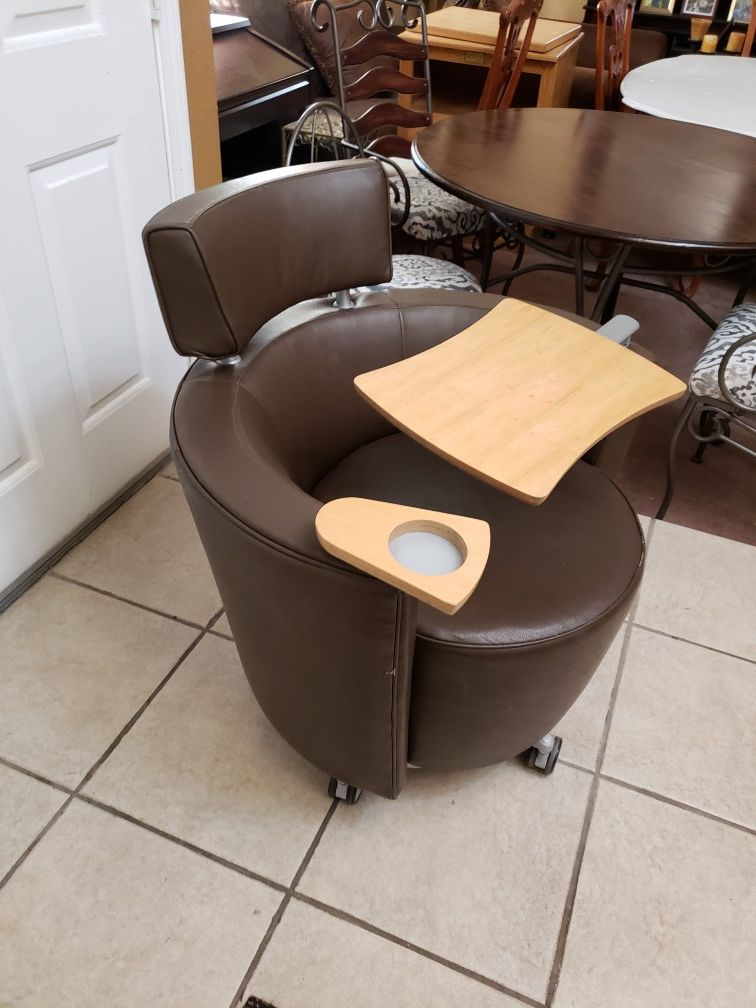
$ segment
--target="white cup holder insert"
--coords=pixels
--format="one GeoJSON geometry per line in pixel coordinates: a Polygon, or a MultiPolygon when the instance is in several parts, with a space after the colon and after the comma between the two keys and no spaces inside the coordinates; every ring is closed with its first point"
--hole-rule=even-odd
{"type": "Polygon", "coordinates": [[[393,530],[389,538],[389,549],[392,555],[400,564],[416,573],[431,575],[442,575],[450,573],[460,568],[466,559],[467,549],[463,539],[456,531],[442,524],[428,521],[405,522],[393,530]]]}

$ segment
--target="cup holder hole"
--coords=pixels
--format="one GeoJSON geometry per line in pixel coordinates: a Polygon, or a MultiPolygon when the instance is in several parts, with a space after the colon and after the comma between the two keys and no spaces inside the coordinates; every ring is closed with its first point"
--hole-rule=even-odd
{"type": "Polygon", "coordinates": [[[389,549],[392,555],[400,564],[416,573],[431,575],[444,575],[459,569],[466,560],[467,550],[463,539],[456,531],[442,524],[428,521],[416,521],[402,524],[393,530],[389,539],[389,549]]]}

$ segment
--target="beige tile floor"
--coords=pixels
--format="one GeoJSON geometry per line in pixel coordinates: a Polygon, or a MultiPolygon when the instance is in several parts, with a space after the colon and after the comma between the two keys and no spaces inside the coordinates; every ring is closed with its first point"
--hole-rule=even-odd
{"type": "Polygon", "coordinates": [[[253,994],[282,1008],[516,1008],[523,1005],[573,1008],[747,1008],[756,1005],[756,618],[756,548],[666,524],[648,523],[649,563],[639,602],[585,693],[557,728],[564,737],[562,760],[551,778],[539,777],[516,762],[463,774],[413,773],[398,802],[364,795],[357,807],[334,806],[325,796],[325,780],[270,729],[246,684],[214,586],[172,469],[165,469],[0,618],[0,1006],[75,1008],[235,1008],[253,994]]]}

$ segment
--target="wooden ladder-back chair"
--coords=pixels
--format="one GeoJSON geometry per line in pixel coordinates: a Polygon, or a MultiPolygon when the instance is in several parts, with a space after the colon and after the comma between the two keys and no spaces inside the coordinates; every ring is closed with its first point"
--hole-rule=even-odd
{"type": "Polygon", "coordinates": [[[336,99],[343,111],[350,115],[366,152],[393,159],[393,165],[409,195],[409,206],[399,227],[428,253],[438,244],[450,242],[455,263],[461,265],[465,256],[462,241],[465,236],[481,233],[486,221],[486,212],[446,192],[423,176],[411,160],[411,140],[400,131],[413,131],[431,125],[433,119],[425,8],[422,0],[392,0],[390,7],[385,0],[347,0],[338,4],[331,0],[312,0],[309,20],[310,30],[316,35],[330,33],[335,61],[336,99]],[[344,22],[353,16],[363,33],[357,40],[342,45],[344,22]],[[418,76],[402,73],[399,62],[419,63],[423,72],[418,76]],[[418,42],[411,42],[399,37],[398,29],[418,32],[418,42]],[[410,108],[397,100],[401,94],[416,100],[410,108]]]}
{"type": "Polygon", "coordinates": [[[756,0],[752,0],[752,7],[750,20],[747,28],[743,47],[741,53],[742,57],[750,57],[756,31],[756,0]]]}
{"type": "Polygon", "coordinates": [[[506,110],[511,106],[527,57],[535,25],[544,0],[513,0],[501,11],[498,35],[492,59],[478,106],[478,110],[506,110]],[[524,35],[520,38],[526,23],[524,35]]]}
{"type": "Polygon", "coordinates": [[[595,109],[600,110],[618,110],[621,104],[620,87],[622,81],[629,70],[632,22],[634,10],[634,0],[599,0],[596,9],[597,24],[596,41],[596,76],[595,109]]]}
{"type": "MultiPolygon", "coordinates": [[[[504,111],[510,108],[526,61],[535,25],[544,0],[512,0],[500,13],[499,27],[494,52],[478,105],[478,110],[495,110],[504,111]]],[[[494,218],[488,217],[483,245],[483,263],[481,275],[481,283],[485,291],[489,282],[494,251],[497,247],[498,223],[494,218]]],[[[504,243],[506,247],[516,249],[514,268],[520,267],[525,247],[508,239],[504,243]]]]}

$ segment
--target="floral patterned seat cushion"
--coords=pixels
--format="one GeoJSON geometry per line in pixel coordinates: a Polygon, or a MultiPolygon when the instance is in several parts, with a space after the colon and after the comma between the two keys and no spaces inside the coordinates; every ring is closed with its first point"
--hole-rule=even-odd
{"type": "Polygon", "coordinates": [[[756,408],[756,304],[741,304],[730,310],[711,336],[692,373],[689,384],[690,390],[696,396],[723,399],[718,379],[718,369],[727,350],[737,341],[748,334],[753,334],[753,341],[744,344],[731,358],[725,376],[726,385],[733,397],[747,407],[756,408]]]}
{"type": "Polygon", "coordinates": [[[407,178],[410,196],[410,208],[408,217],[401,229],[421,242],[439,241],[454,236],[475,233],[484,227],[486,216],[485,211],[446,192],[424,176],[410,159],[394,159],[407,178]]]}
{"type": "Polygon", "coordinates": [[[452,262],[420,255],[397,255],[392,257],[393,272],[391,281],[385,284],[356,288],[360,292],[379,291],[393,288],[434,289],[460,290],[481,293],[480,284],[468,271],[452,262]]]}

